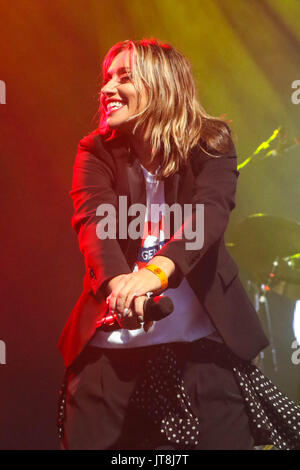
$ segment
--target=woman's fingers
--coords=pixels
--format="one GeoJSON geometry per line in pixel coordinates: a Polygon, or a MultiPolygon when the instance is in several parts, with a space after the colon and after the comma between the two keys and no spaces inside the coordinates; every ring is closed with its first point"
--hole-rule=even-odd
{"type": "MultiPolygon", "coordinates": [[[[118,309],[117,304],[119,293],[123,291],[122,290],[126,284],[127,278],[126,280],[126,276],[124,276],[118,283],[114,288],[110,295],[108,296],[109,302],[109,308],[111,312],[112,313],[113,313],[118,309]]],[[[118,312],[121,313],[121,311],[118,312]]]]}
{"type": "Polygon", "coordinates": [[[144,304],[147,299],[147,296],[143,295],[142,296],[136,297],[135,297],[133,301],[135,314],[136,314],[139,321],[142,322],[144,321],[144,304]]]}
{"type": "MultiPolygon", "coordinates": [[[[144,320],[144,304],[147,299],[147,296],[141,296],[134,299],[134,307],[139,320],[144,320]]],[[[148,332],[154,323],[154,321],[147,321],[143,324],[143,328],[145,332],[148,332]]]]}
{"type": "Polygon", "coordinates": [[[141,328],[141,324],[138,322],[137,318],[133,316],[131,317],[125,317],[125,318],[121,316],[121,318],[118,317],[118,322],[120,327],[124,329],[132,330],[139,329],[141,328]]]}
{"type": "Polygon", "coordinates": [[[130,330],[140,329],[142,326],[142,324],[138,318],[138,314],[134,311],[134,307],[133,309],[129,309],[129,311],[128,315],[124,317],[125,316],[120,315],[118,318],[118,322],[121,328],[127,329],[130,330]]]}
{"type": "Polygon", "coordinates": [[[111,295],[110,302],[111,308],[126,317],[132,304],[134,297],[141,294],[144,294],[143,289],[140,289],[140,280],[133,275],[129,275],[119,283],[113,291],[111,295]]]}
{"type": "Polygon", "coordinates": [[[130,329],[128,330],[140,329],[142,326],[147,333],[152,326],[154,322],[152,321],[148,321],[144,323],[144,303],[147,299],[147,295],[144,295],[135,297],[132,304],[132,308],[129,308],[128,313],[125,317],[120,314],[117,316],[118,322],[121,328],[130,329]]]}
{"type": "Polygon", "coordinates": [[[144,323],[144,303],[147,298],[146,293],[150,290],[154,291],[158,289],[158,286],[152,282],[156,277],[152,272],[145,270],[122,276],[106,300],[111,315],[116,313],[118,322],[121,328],[132,330],[141,328],[143,326],[145,332],[149,331],[154,322],[152,321],[144,323]]]}
{"type": "Polygon", "coordinates": [[[160,290],[161,284],[160,279],[150,271],[145,269],[123,276],[122,278],[115,287],[112,292],[109,299],[110,310],[114,313],[114,311],[126,317],[132,305],[132,301],[137,296],[145,295],[149,291],[156,291],[160,290]]]}
{"type": "Polygon", "coordinates": [[[123,310],[126,316],[126,309],[130,308],[133,300],[135,296],[140,296],[145,294],[149,291],[156,291],[160,290],[161,286],[161,282],[159,278],[149,270],[143,269],[139,271],[134,273],[129,277],[127,278],[127,282],[126,284],[119,293],[117,304],[117,308],[121,311],[123,310]]]}

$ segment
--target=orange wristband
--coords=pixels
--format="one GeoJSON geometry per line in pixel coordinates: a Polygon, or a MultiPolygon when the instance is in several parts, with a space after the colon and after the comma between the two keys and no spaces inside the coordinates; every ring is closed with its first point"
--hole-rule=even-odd
{"type": "Polygon", "coordinates": [[[168,285],[168,278],[163,270],[157,266],[153,264],[148,264],[150,265],[146,265],[145,268],[151,271],[158,276],[161,282],[161,287],[162,289],[166,289],[168,285]]]}

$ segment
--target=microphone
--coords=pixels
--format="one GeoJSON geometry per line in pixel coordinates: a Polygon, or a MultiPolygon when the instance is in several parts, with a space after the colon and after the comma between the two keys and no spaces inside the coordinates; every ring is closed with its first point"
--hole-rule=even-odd
{"type": "Polygon", "coordinates": [[[166,317],[172,313],[174,309],[174,306],[172,301],[169,297],[165,296],[150,296],[144,303],[143,309],[144,313],[144,321],[158,321],[166,317]]]}
{"type": "MultiPolygon", "coordinates": [[[[165,296],[149,296],[147,300],[145,300],[143,307],[144,318],[144,322],[149,321],[158,321],[166,317],[172,313],[174,309],[173,301],[169,297],[165,296]]],[[[116,315],[107,315],[97,322],[97,327],[101,327],[102,331],[113,331],[120,328],[116,320],[116,315]]]]}

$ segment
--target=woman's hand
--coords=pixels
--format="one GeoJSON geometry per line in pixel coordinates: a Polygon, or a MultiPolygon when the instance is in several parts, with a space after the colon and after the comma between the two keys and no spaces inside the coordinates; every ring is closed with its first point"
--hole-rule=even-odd
{"type": "MultiPolygon", "coordinates": [[[[126,316],[124,316],[120,313],[117,313],[117,320],[120,327],[130,330],[140,329],[143,326],[140,324],[144,322],[144,303],[147,299],[147,295],[142,295],[134,298],[126,316]]],[[[143,324],[144,331],[146,332],[150,329],[154,322],[152,321],[148,321],[143,324]]],[[[107,302],[109,305],[110,296],[107,298],[107,302]]]]}
{"type": "MultiPolygon", "coordinates": [[[[119,323],[122,328],[135,329],[140,328],[140,323],[143,319],[143,306],[146,292],[154,292],[156,295],[162,292],[160,278],[150,270],[143,268],[138,271],[128,274],[123,274],[111,279],[108,283],[108,293],[107,302],[109,306],[109,310],[111,314],[117,314],[119,323]]],[[[168,278],[175,270],[175,265],[173,261],[163,256],[156,256],[150,262],[160,267],[165,273],[168,278]]],[[[147,322],[144,326],[145,331],[150,328],[153,322],[147,322]]]]}
{"type": "MultiPolygon", "coordinates": [[[[131,308],[133,299],[144,295],[148,292],[158,292],[161,288],[161,282],[158,276],[157,276],[152,272],[144,268],[139,271],[124,275],[118,276],[118,278],[114,278],[109,285],[111,288],[111,293],[108,298],[108,302],[111,313],[115,313],[125,317],[129,314],[129,308],[131,308]]],[[[137,308],[141,314],[142,313],[138,301],[137,308]]]]}

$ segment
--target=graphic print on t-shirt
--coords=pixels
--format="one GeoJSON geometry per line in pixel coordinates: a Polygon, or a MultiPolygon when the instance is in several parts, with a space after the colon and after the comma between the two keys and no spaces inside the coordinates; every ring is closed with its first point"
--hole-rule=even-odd
{"type": "Polygon", "coordinates": [[[138,255],[137,260],[134,266],[133,271],[137,271],[146,265],[156,253],[164,244],[164,216],[162,213],[159,222],[151,221],[149,220],[144,222],[144,229],[143,236],[140,249],[138,255]]]}

